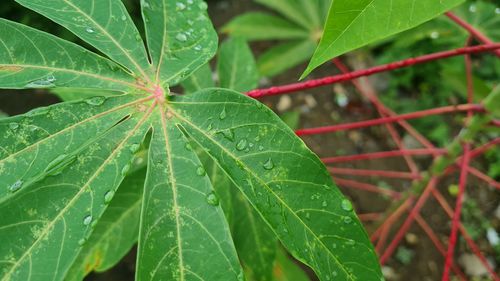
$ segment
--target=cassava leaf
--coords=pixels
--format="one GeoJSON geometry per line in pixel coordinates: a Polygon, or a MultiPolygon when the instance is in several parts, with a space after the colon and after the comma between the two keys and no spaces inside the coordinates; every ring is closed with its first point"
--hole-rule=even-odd
{"type": "Polygon", "coordinates": [[[217,35],[211,24],[206,11],[207,5],[203,0],[194,0],[185,2],[166,0],[159,1],[143,0],[141,2],[143,17],[145,23],[148,46],[153,65],[156,70],[154,77],[155,84],[174,85],[187,78],[190,74],[203,65],[215,55],[217,48],[217,35]]]}
{"type": "Polygon", "coordinates": [[[274,266],[274,271],[273,275],[274,277],[274,281],[310,281],[310,280],[303,270],[289,258],[287,254],[284,250],[280,249],[277,254],[277,260],[274,266]]]}
{"type": "Polygon", "coordinates": [[[256,0],[256,2],[269,7],[277,11],[287,18],[304,27],[310,30],[317,28],[321,28],[320,17],[318,17],[319,7],[319,3],[325,1],[330,1],[328,0],[256,0]]]}
{"type": "Polygon", "coordinates": [[[311,57],[316,47],[316,43],[310,40],[304,40],[302,41],[293,41],[276,45],[268,50],[260,56],[257,62],[258,63],[259,73],[264,76],[273,76],[283,72],[284,71],[298,65],[311,57]]]}
{"type": "Polygon", "coordinates": [[[463,2],[465,0],[444,0],[440,1],[430,0],[411,1],[405,0],[363,0],[359,1],[343,0],[335,0],[332,3],[322,38],[318,47],[302,77],[304,78],[320,65],[329,60],[340,55],[378,40],[414,27],[439,15],[463,2]]]}
{"type": "Polygon", "coordinates": [[[196,155],[187,145],[187,140],[178,126],[176,118],[167,119],[166,113],[162,111],[154,116],[153,134],[150,146],[148,172],[143,202],[137,264],[136,280],[236,280],[242,274],[227,224],[218,199],[212,188],[205,169],[196,155]],[[203,252],[203,259],[199,256],[203,252]]]}
{"type": "Polygon", "coordinates": [[[137,242],[141,204],[142,200],[142,191],[144,184],[146,168],[131,174],[126,177],[115,194],[111,193],[106,194],[105,200],[113,200],[95,227],[93,233],[80,251],[78,257],[73,264],[67,275],[67,281],[75,281],[83,280],[86,275],[92,271],[102,272],[107,270],[119,262],[123,257],[132,247],[137,242]]]}
{"type": "Polygon", "coordinates": [[[235,18],[223,27],[222,31],[236,37],[242,37],[251,41],[277,39],[297,39],[308,38],[310,35],[308,31],[302,27],[294,23],[280,17],[260,12],[249,12],[235,18]]]}
{"type": "Polygon", "coordinates": [[[254,89],[258,86],[258,82],[259,78],[256,63],[251,50],[245,40],[238,38],[233,38],[223,43],[220,48],[217,67],[219,76],[220,83],[220,87],[234,90],[240,92],[245,92],[254,89]]]}
{"type": "Polygon", "coordinates": [[[320,160],[310,151],[278,117],[259,103],[241,95],[227,90],[206,90],[193,95],[178,97],[171,101],[169,111],[186,133],[216,160],[221,167],[278,236],[284,245],[299,259],[313,268],[322,280],[337,278],[341,280],[379,280],[381,276],[376,256],[364,230],[354,213],[350,202],[346,200],[334,185],[320,160]],[[207,118],[206,112],[219,113],[218,118],[207,118]],[[228,138],[227,130],[233,138],[228,138]]]}
{"type": "Polygon", "coordinates": [[[207,63],[201,67],[193,73],[185,80],[181,83],[186,93],[193,93],[202,89],[210,88],[215,87],[215,83],[213,80],[211,66],[207,63]]]}
{"type": "MultiPolygon", "coordinates": [[[[84,99],[89,99],[96,96],[96,92],[95,89],[75,88],[54,88],[50,90],[51,93],[56,95],[63,101],[76,101],[84,99]]],[[[99,97],[109,97],[121,94],[115,91],[105,90],[99,90],[99,97]]]]}
{"type": "MultiPolygon", "coordinates": [[[[234,215],[233,236],[235,241],[235,245],[243,265],[246,275],[248,281],[273,281],[273,269],[278,247],[278,241],[276,236],[240,191],[235,190],[233,198],[233,208],[234,215]]],[[[232,184],[229,188],[235,188],[232,184]]]]}
{"type": "Polygon", "coordinates": [[[149,72],[149,65],[143,41],[129,15],[121,0],[87,0],[83,1],[79,0],[15,0],[20,4],[41,14],[63,26],[114,60],[127,68],[132,72],[145,78],[149,72]]]}
{"type": "MultiPolygon", "coordinates": [[[[123,111],[102,112],[101,116],[113,115],[117,120],[110,122],[94,117],[50,134],[62,120],[66,119],[71,106],[84,108],[86,104],[62,104],[25,116],[20,116],[2,120],[2,124],[9,124],[22,118],[17,133],[4,135],[2,139],[2,151],[9,152],[8,156],[4,153],[1,164],[2,184],[14,195],[1,204],[2,214],[0,232],[0,238],[3,242],[0,246],[1,263],[0,272],[1,280],[61,280],[83,244],[91,233],[95,223],[104,211],[107,205],[106,197],[109,192],[114,192],[123,179],[133,157],[133,147],[140,143],[148,127],[145,121],[150,112],[134,111],[133,103],[126,104],[127,99],[117,98],[110,102],[123,102],[123,111]],[[65,132],[69,133],[64,139],[66,145],[57,142],[65,132]],[[86,122],[94,124],[85,129],[78,126],[86,122]],[[24,130],[33,130],[40,132],[31,136],[24,130]],[[42,157],[42,150],[50,151],[52,155],[42,157]],[[19,169],[8,171],[13,166],[19,169]],[[53,125],[49,120],[53,120],[57,125],[53,125]],[[77,129],[83,130],[78,134],[77,129]]],[[[110,105],[105,102],[104,108],[110,105]]]]}
{"type": "Polygon", "coordinates": [[[6,88],[21,89],[25,88],[70,87],[88,88],[124,91],[134,88],[135,79],[114,63],[90,52],[79,46],[48,34],[4,19],[0,19],[0,34],[9,35],[0,39],[0,88],[6,88]],[[4,38],[9,38],[7,42],[4,38]]]}

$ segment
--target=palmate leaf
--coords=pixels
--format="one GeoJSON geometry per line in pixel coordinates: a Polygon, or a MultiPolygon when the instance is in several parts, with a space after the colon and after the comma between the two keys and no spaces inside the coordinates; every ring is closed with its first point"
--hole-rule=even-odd
{"type": "Polygon", "coordinates": [[[122,236],[126,241],[123,246],[110,250],[111,239],[105,222],[111,222],[110,229],[123,227],[119,220],[136,220],[107,206],[137,206],[141,202],[136,280],[242,280],[243,274],[228,225],[216,194],[197,153],[190,149],[189,142],[194,142],[217,163],[242,194],[247,207],[251,206],[293,255],[313,268],[323,281],[336,277],[342,280],[379,280],[381,275],[374,251],[350,204],[334,186],[323,164],[269,109],[240,93],[219,89],[204,90],[188,96],[168,95],[167,84],[177,83],[206,63],[213,55],[217,40],[206,14],[203,0],[181,2],[169,0],[142,3],[153,67],[128,38],[136,29],[130,26],[127,14],[120,31],[114,17],[121,17],[125,12],[120,1],[50,1],[51,7],[42,6],[40,1],[18,1],[25,5],[59,22],[115,60],[116,64],[73,45],[40,32],[3,20],[1,32],[8,32],[12,40],[2,42],[5,50],[20,48],[22,61],[42,67],[46,72],[24,69],[12,72],[13,59],[10,52],[0,52],[2,71],[11,71],[0,79],[0,87],[14,87],[10,84],[19,79],[23,83],[52,75],[67,88],[96,88],[96,80],[82,80],[86,73],[104,74],[115,78],[107,89],[128,92],[114,97],[95,97],[38,109],[26,114],[0,120],[0,234],[0,280],[78,280],[89,271],[82,264],[100,270],[112,265],[121,257],[133,241],[133,229],[122,236]],[[147,172],[142,197],[129,202],[119,195],[126,191],[126,177],[141,145],[149,147],[147,172]],[[87,36],[77,23],[80,17],[86,18],[85,25],[92,23],[93,34],[100,31],[99,40],[87,36]],[[74,62],[56,57],[61,47],[77,60],[83,53],[89,56],[74,62]],[[31,45],[40,55],[35,55],[22,45],[27,38],[37,38],[31,45]],[[174,38],[189,31],[195,41],[174,38]],[[53,63],[60,69],[58,74],[46,66],[53,63]],[[61,78],[64,73],[75,73],[67,81],[61,78]],[[181,29],[192,24],[197,32],[181,29]],[[120,88],[124,81],[130,89],[120,88]],[[111,66],[102,69],[99,63],[111,66]],[[196,44],[203,44],[200,52],[196,44]],[[118,64],[127,68],[128,74],[118,64]]]}
{"type": "Polygon", "coordinates": [[[463,2],[465,0],[443,0],[439,1],[431,0],[410,1],[406,0],[363,0],[359,1],[343,0],[334,0],[331,6],[324,30],[323,36],[318,47],[302,77],[304,78],[320,65],[333,58],[355,49],[366,45],[375,41],[414,27],[438,16],[439,15],[463,2]]]}
{"type": "Polygon", "coordinates": [[[146,169],[142,169],[127,176],[124,180],[115,194],[111,192],[105,195],[105,201],[113,200],[95,227],[92,234],[81,250],[73,265],[67,274],[66,281],[81,280],[92,271],[102,272],[107,270],[120,261],[121,259],[137,241],[142,197],[142,191],[145,179],[146,169]]]}

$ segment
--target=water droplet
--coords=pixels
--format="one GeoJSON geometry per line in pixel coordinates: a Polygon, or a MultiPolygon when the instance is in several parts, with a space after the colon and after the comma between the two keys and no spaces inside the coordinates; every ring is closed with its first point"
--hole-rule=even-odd
{"type": "Polygon", "coordinates": [[[224,108],[219,115],[219,119],[222,120],[223,120],[227,117],[227,113],[225,108],[224,108]]]}
{"type": "Polygon", "coordinates": [[[188,143],[185,144],[185,149],[189,151],[192,151],[192,146],[188,143]]]}
{"type": "Polygon", "coordinates": [[[126,176],[130,170],[131,166],[130,164],[126,164],[122,169],[121,174],[123,175],[121,176],[126,176]]]}
{"type": "Polygon", "coordinates": [[[477,9],[476,5],[473,4],[469,6],[469,10],[471,13],[475,13],[477,10],[477,9]]]}
{"type": "Polygon", "coordinates": [[[82,246],[86,243],[86,239],[83,238],[79,240],[78,243],[79,246],[82,246]]]}
{"type": "Polygon", "coordinates": [[[431,39],[438,39],[440,36],[439,32],[435,31],[432,31],[430,35],[431,39]]]}
{"type": "Polygon", "coordinates": [[[84,217],[83,222],[84,225],[87,226],[91,224],[92,222],[93,217],[90,215],[86,215],[88,216],[84,217]]]}
{"type": "Polygon", "coordinates": [[[500,8],[496,8],[495,11],[496,14],[500,14],[500,8]]]}
{"type": "Polygon", "coordinates": [[[265,148],[261,145],[260,144],[258,148],[260,150],[258,151],[263,151],[264,149],[265,148]]]}
{"type": "Polygon", "coordinates": [[[130,147],[130,149],[131,153],[135,154],[139,149],[140,148],[140,144],[132,144],[130,147]]]}
{"type": "Polygon", "coordinates": [[[111,190],[107,192],[106,192],[104,196],[104,200],[105,204],[107,204],[111,202],[114,196],[115,192],[111,190]]]}
{"type": "Polygon", "coordinates": [[[204,176],[206,175],[206,171],[204,167],[203,166],[199,166],[196,171],[196,174],[200,176],[204,176]]]}
{"type": "Polygon", "coordinates": [[[196,45],[194,48],[195,51],[201,51],[202,50],[202,46],[200,45],[196,45]]]}
{"type": "Polygon", "coordinates": [[[23,185],[23,181],[19,180],[16,181],[16,182],[9,186],[9,188],[8,188],[10,192],[15,192],[21,189],[23,185]]]}
{"type": "Polygon", "coordinates": [[[343,217],[343,219],[344,223],[349,224],[352,222],[352,218],[348,216],[347,216],[343,217]]]}
{"type": "Polygon", "coordinates": [[[225,129],[225,130],[218,132],[220,133],[224,136],[223,137],[227,139],[232,142],[234,141],[234,136],[235,138],[234,131],[231,129],[225,129]]]}
{"type": "Polygon", "coordinates": [[[341,203],[341,208],[345,211],[352,211],[353,209],[352,204],[349,200],[345,199],[343,199],[341,203]]]}
{"type": "Polygon", "coordinates": [[[204,1],[201,1],[198,6],[200,10],[207,10],[208,6],[204,1]]]}
{"type": "Polygon", "coordinates": [[[184,33],[178,33],[176,37],[177,40],[181,42],[183,42],[187,41],[188,38],[187,37],[184,33]]]}
{"type": "Polygon", "coordinates": [[[218,206],[219,204],[219,199],[215,193],[213,192],[209,193],[206,197],[206,199],[207,203],[213,206],[218,206]]]}
{"type": "Polygon", "coordinates": [[[136,41],[140,42],[141,40],[142,42],[142,38],[138,33],[135,37],[136,41]]]}
{"type": "Polygon", "coordinates": [[[346,242],[346,244],[351,246],[355,245],[355,241],[351,239],[348,239],[346,242]]]}
{"type": "Polygon", "coordinates": [[[194,23],[192,20],[189,20],[187,21],[188,25],[192,26],[194,23]]]}
{"type": "Polygon", "coordinates": [[[243,138],[245,139],[241,139],[236,145],[236,149],[239,151],[241,151],[247,148],[248,143],[247,139],[243,138]]]}
{"type": "Polygon", "coordinates": [[[127,16],[126,15],[122,15],[121,18],[122,21],[126,21],[127,20],[127,16]]]}
{"type": "Polygon", "coordinates": [[[327,207],[328,205],[327,201],[323,201],[322,203],[322,207],[327,207]]]}
{"type": "Polygon", "coordinates": [[[93,98],[86,99],[85,102],[90,105],[97,106],[101,105],[105,102],[106,98],[104,97],[91,97],[93,98]]]}
{"type": "Polygon", "coordinates": [[[88,33],[92,33],[90,34],[95,33],[95,30],[91,27],[86,27],[85,31],[88,33]]]}
{"type": "Polygon", "coordinates": [[[268,170],[272,170],[274,168],[274,164],[272,159],[270,157],[264,164],[264,166],[263,164],[264,169],[268,170]]]}
{"type": "Polygon", "coordinates": [[[57,80],[56,79],[53,75],[48,75],[47,77],[34,81],[31,82],[26,85],[25,88],[49,88],[57,86],[53,83],[57,80]]]}
{"type": "Polygon", "coordinates": [[[186,5],[185,4],[181,2],[177,2],[176,5],[176,9],[177,11],[181,11],[185,9],[186,9],[186,5]]]}
{"type": "Polygon", "coordinates": [[[237,275],[237,280],[240,281],[245,281],[244,275],[243,272],[239,272],[238,277],[237,275]]]}
{"type": "Polygon", "coordinates": [[[12,122],[12,123],[9,124],[9,127],[10,129],[15,131],[16,130],[19,128],[19,124],[17,123],[12,122]]]}

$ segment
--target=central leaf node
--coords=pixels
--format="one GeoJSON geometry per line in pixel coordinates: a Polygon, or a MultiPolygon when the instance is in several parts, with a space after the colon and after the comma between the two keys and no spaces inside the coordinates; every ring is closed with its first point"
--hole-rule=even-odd
{"type": "Polygon", "coordinates": [[[169,94],[170,92],[169,88],[167,86],[166,90],[162,87],[160,85],[156,85],[154,88],[153,95],[158,103],[162,104],[166,101],[165,96],[169,94]]]}

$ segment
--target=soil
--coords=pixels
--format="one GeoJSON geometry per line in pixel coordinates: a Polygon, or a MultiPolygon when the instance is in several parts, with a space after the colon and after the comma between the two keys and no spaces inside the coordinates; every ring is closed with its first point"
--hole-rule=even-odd
{"type": "MultiPolygon", "coordinates": [[[[290,95],[293,104],[285,111],[300,111],[300,128],[314,127],[377,118],[377,113],[371,105],[360,98],[356,91],[348,84],[315,89],[290,95]],[[349,100],[348,106],[340,107],[335,100],[335,93],[340,91],[345,92],[349,100]]],[[[360,130],[303,138],[307,145],[321,157],[340,155],[349,155],[370,152],[393,150],[394,146],[383,126],[360,130]]],[[[440,280],[444,260],[432,243],[418,226],[414,226],[402,245],[413,253],[413,257],[406,265],[399,259],[394,258],[389,261],[387,266],[395,272],[392,280],[414,281],[431,280],[440,280]]],[[[58,98],[42,90],[0,90],[0,110],[10,115],[22,114],[34,108],[60,102],[58,98]]],[[[209,2],[209,11],[216,27],[221,26],[236,15],[252,10],[264,9],[249,0],[218,0],[209,2]]],[[[361,191],[343,188],[343,192],[352,199],[359,214],[383,212],[391,202],[386,198],[361,191]]],[[[476,199],[485,217],[492,218],[499,202],[499,194],[491,190],[483,183],[471,181],[468,196],[476,199]]],[[[449,219],[434,200],[429,200],[422,212],[422,217],[426,219],[436,233],[445,241],[450,232],[449,219]]],[[[91,281],[108,280],[134,280],[135,248],[117,267],[105,273],[91,275],[85,279],[91,281]]],[[[385,160],[361,161],[335,166],[352,168],[406,171],[406,164],[402,159],[391,158],[385,160]]],[[[262,86],[286,84],[296,82],[306,65],[302,65],[268,81],[264,81],[262,86]]],[[[356,179],[375,184],[386,184],[397,190],[405,190],[410,186],[410,182],[400,180],[364,179],[356,179]]],[[[457,182],[458,174],[453,174],[439,186],[443,194],[447,195],[448,203],[453,204],[454,200],[447,192],[448,185],[457,182]]],[[[320,77],[338,73],[335,67],[328,65],[316,71],[313,76],[320,77]]],[[[276,109],[281,97],[270,97],[262,101],[279,113],[283,113],[276,109]]],[[[483,237],[477,241],[487,255],[495,255],[487,241],[483,237]]],[[[385,84],[386,75],[381,75],[370,79],[370,82],[377,86],[385,84]]],[[[272,43],[266,42],[252,45],[256,55],[272,43]]],[[[424,171],[431,161],[425,158],[418,158],[417,162],[424,171]]],[[[469,251],[460,240],[456,256],[469,251]]],[[[372,232],[377,224],[366,223],[368,232],[372,232]]],[[[498,219],[491,219],[494,225],[500,225],[498,219]]]]}

